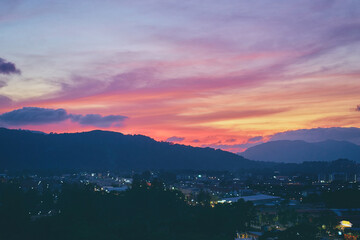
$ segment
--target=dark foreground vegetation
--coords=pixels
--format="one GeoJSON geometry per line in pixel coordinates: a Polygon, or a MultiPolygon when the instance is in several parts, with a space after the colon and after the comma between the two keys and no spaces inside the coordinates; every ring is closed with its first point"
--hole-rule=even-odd
{"type": "Polygon", "coordinates": [[[185,239],[189,240],[194,239],[233,239],[236,232],[245,230],[255,215],[254,207],[250,203],[238,202],[231,205],[220,205],[213,207],[201,205],[192,206],[188,204],[180,192],[173,190],[165,190],[162,183],[154,182],[150,187],[144,182],[136,182],[132,189],[117,195],[94,191],[94,187],[90,185],[86,186],[80,185],[63,185],[61,192],[49,192],[45,191],[40,195],[36,190],[23,191],[15,184],[0,184],[0,239],[13,240],[18,239],[71,240],[92,239],[117,240],[121,239],[132,240],[139,239],[144,240],[149,239],[185,239]]]}
{"type": "MultiPolygon", "coordinates": [[[[360,197],[359,185],[355,183],[336,182],[311,185],[306,184],[307,178],[303,184],[285,184],[269,183],[258,184],[252,183],[249,187],[258,192],[282,197],[277,204],[254,204],[241,200],[228,204],[214,203],[220,198],[212,193],[204,190],[184,196],[176,187],[175,181],[171,174],[158,173],[154,178],[147,171],[140,175],[134,175],[131,189],[120,192],[110,192],[98,185],[94,185],[88,181],[93,178],[83,178],[82,174],[74,174],[63,177],[16,176],[0,178],[0,240],[64,240],[90,240],[94,239],[111,240],[159,240],[163,239],[180,240],[233,240],[236,233],[259,232],[263,234],[259,239],[264,240],[275,238],[282,240],[304,239],[309,240],[337,235],[339,231],[338,225],[341,220],[349,220],[354,223],[355,228],[350,231],[357,234],[360,197]],[[331,209],[344,209],[340,218],[331,209]]],[[[194,185],[202,183],[204,187],[211,177],[207,181],[193,180],[189,183],[194,185]]],[[[109,176],[104,178],[94,174],[94,179],[106,181],[109,176]]],[[[222,179],[219,185],[224,187],[228,184],[222,179]]]]}

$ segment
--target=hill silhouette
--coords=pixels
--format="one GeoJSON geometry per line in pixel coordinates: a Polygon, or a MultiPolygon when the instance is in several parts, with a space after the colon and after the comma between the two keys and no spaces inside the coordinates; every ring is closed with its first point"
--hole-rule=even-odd
{"type": "Polygon", "coordinates": [[[191,169],[196,170],[233,170],[254,167],[259,164],[232,153],[208,148],[201,148],[163,142],[158,142],[148,137],[141,135],[125,135],[121,133],[97,130],[93,131],[80,133],[46,134],[24,130],[13,130],[0,128],[0,150],[1,154],[0,165],[0,170],[90,170],[154,170],[158,169],[169,170],[191,169]]]}
{"type": "Polygon", "coordinates": [[[360,162],[360,146],[346,141],[340,141],[330,140],[319,142],[315,142],[311,143],[300,140],[291,141],[289,140],[281,140],[277,141],[272,141],[251,147],[240,155],[252,160],[271,162],[300,163],[306,161],[329,161],[344,158],[360,162]]]}

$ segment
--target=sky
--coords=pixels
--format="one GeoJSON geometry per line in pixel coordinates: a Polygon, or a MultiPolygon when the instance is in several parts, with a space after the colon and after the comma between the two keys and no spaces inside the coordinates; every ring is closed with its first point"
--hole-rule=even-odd
{"type": "Polygon", "coordinates": [[[77,132],[99,129],[121,132],[127,134],[143,134],[158,140],[203,147],[208,146],[235,152],[239,152],[254,144],[295,134],[303,134],[302,129],[332,129],[360,127],[360,1],[354,0],[254,0],[250,1],[228,0],[185,0],[181,1],[165,0],[60,0],[0,0],[0,127],[19,128],[53,132],[77,132]]]}

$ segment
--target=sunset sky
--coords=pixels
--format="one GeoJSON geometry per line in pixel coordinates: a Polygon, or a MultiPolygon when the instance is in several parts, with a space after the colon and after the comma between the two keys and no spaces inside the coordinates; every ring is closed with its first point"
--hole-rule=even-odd
{"type": "Polygon", "coordinates": [[[238,152],[257,142],[267,141],[274,133],[302,129],[340,127],[360,127],[360,0],[285,0],[281,1],[259,0],[246,1],[236,0],[185,0],[181,1],[163,0],[0,0],[0,126],[10,128],[20,128],[50,132],[73,132],[101,129],[131,134],[143,134],[159,140],[197,146],[208,146],[238,152]]]}

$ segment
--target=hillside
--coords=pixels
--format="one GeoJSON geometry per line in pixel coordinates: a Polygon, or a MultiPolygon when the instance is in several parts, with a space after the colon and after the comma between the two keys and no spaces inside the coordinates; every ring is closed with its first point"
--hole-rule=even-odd
{"type": "Polygon", "coordinates": [[[57,134],[43,134],[35,132],[20,130],[11,130],[0,127],[0,170],[43,170],[47,169],[62,170],[128,170],[165,169],[163,170],[176,169],[213,170],[233,170],[257,166],[258,163],[247,160],[242,157],[232,153],[208,148],[200,148],[163,142],[158,142],[148,137],[140,135],[125,135],[117,132],[95,131],[79,133],[57,134]]]}

